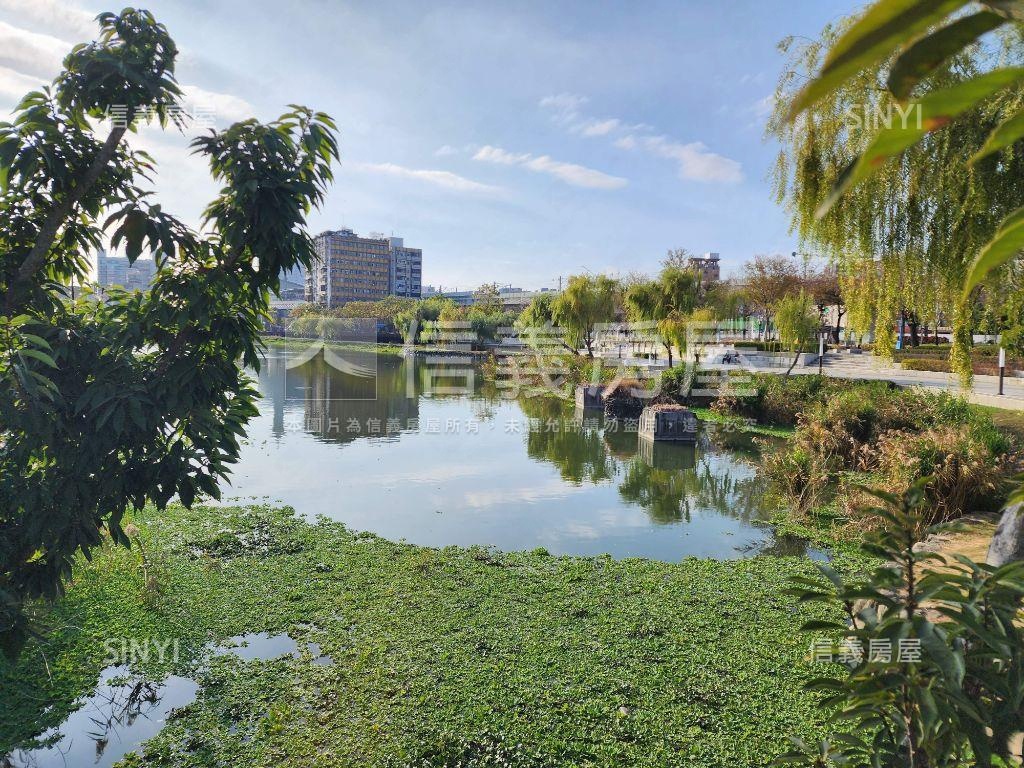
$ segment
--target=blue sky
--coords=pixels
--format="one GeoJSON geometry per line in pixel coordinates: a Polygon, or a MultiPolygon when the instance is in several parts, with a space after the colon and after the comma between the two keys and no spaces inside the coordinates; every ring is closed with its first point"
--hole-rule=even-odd
{"type": "MultiPolygon", "coordinates": [[[[209,114],[221,126],[250,114],[269,120],[293,102],[329,112],[338,122],[343,160],[324,210],[311,217],[311,230],[342,227],[400,235],[424,251],[424,281],[447,288],[469,288],[490,280],[531,288],[555,286],[559,277],[581,272],[654,271],[668,247],[721,252],[727,274],[755,254],[795,250],[786,216],[773,202],[767,177],[777,150],[763,139],[764,118],[783,61],[775,45],[786,35],[815,36],[825,24],[857,9],[857,0],[677,0],[673,2],[343,2],[319,0],[286,3],[258,0],[198,3],[161,0],[147,5],[168,27],[182,49],[178,77],[186,87],[185,104],[209,114]]],[[[7,114],[19,95],[53,77],[63,52],[95,30],[90,18],[105,8],[86,0],[0,0],[0,114],[7,114]]],[[[187,137],[146,128],[132,138],[160,161],[159,196],[164,203],[192,224],[215,189],[201,163],[187,154],[187,137]]]]}

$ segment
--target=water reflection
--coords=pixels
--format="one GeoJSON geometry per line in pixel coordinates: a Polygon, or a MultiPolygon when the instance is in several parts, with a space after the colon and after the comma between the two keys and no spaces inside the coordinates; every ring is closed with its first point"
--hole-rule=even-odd
{"type": "Polygon", "coordinates": [[[296,350],[275,346],[260,374],[261,415],[249,425],[249,440],[226,494],[283,501],[307,516],[326,515],[357,529],[431,546],[482,544],[512,550],[545,547],[554,553],[588,555],[604,553],[674,560],[690,555],[724,558],[750,556],[778,544],[769,529],[758,523],[765,515],[763,485],[756,471],[758,448],[747,436],[703,427],[696,447],[642,442],[628,424],[604,421],[599,412],[575,411],[572,405],[553,398],[503,399],[466,357],[447,360],[351,353],[356,370],[375,366],[375,377],[355,377],[316,358],[296,366],[296,350]]]}
{"type": "Polygon", "coordinates": [[[62,768],[66,766],[111,766],[160,731],[172,710],[186,705],[194,699],[199,687],[192,679],[170,675],[160,683],[133,676],[127,666],[113,666],[102,670],[95,692],[80,701],[78,707],[60,726],[38,737],[43,746],[28,750],[17,750],[0,758],[0,766],[7,768],[62,768]]]}
{"type": "MultiPolygon", "coordinates": [[[[175,710],[195,701],[200,685],[191,677],[169,675],[158,681],[133,673],[127,665],[115,665],[103,669],[93,692],[76,702],[76,708],[59,726],[36,737],[41,746],[0,755],[0,768],[62,768],[82,766],[108,768],[158,733],[175,710]]],[[[301,658],[300,644],[289,635],[261,632],[235,636],[218,645],[206,646],[199,657],[235,656],[243,661],[267,661],[284,657],[301,658]]],[[[322,653],[318,643],[306,642],[305,646],[314,664],[325,667],[333,664],[332,659],[322,653]]]]}

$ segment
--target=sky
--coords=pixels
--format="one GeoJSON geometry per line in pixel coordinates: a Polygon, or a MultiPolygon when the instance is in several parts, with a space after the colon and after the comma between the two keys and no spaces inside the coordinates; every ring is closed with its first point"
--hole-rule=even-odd
{"type": "MultiPolygon", "coordinates": [[[[824,25],[858,9],[859,0],[624,0],[425,2],[421,0],[155,1],[145,6],[167,27],[181,49],[177,71],[185,107],[220,128],[250,116],[269,121],[296,102],[329,113],[338,124],[342,160],[324,207],[308,220],[311,232],[343,228],[405,237],[406,245],[424,249],[424,282],[448,290],[494,282],[532,289],[550,287],[572,274],[654,272],[669,248],[720,252],[725,275],[736,273],[755,253],[790,253],[798,248],[785,212],[774,202],[768,177],[779,148],[764,138],[764,124],[784,61],[776,46],[786,35],[816,37],[824,25]]],[[[90,0],[0,0],[0,119],[8,119],[19,97],[53,79],[72,44],[93,39],[96,13],[109,9],[90,0]]],[[[184,133],[147,127],[130,136],[133,144],[152,153],[160,166],[155,186],[158,200],[194,227],[216,189],[202,160],[189,155],[188,140],[202,125],[184,133]]]]}

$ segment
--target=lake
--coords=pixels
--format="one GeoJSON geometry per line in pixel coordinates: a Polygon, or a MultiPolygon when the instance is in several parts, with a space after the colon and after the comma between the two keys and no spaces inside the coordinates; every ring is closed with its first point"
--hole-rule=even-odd
{"type": "Polygon", "coordinates": [[[224,500],[283,502],[309,518],[323,515],[355,529],[427,546],[483,545],[511,551],[544,548],[554,554],[642,557],[673,561],[686,557],[738,558],[762,553],[803,554],[801,542],[779,538],[762,521],[767,515],[765,483],[757,474],[759,447],[750,436],[704,423],[696,447],[640,441],[633,424],[605,420],[599,412],[576,412],[573,405],[551,396],[513,397],[484,383],[481,369],[467,357],[453,360],[328,350],[311,357],[315,349],[300,345],[271,345],[259,374],[260,414],[249,423],[247,439],[224,500]]]}

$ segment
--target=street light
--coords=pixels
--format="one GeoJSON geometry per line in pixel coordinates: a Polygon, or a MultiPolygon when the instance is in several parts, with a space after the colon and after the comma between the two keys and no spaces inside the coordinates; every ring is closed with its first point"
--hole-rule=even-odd
{"type": "Polygon", "coordinates": [[[823,376],[823,361],[825,350],[825,340],[828,334],[830,335],[831,330],[820,327],[818,332],[819,344],[819,376],[823,376]]]}

